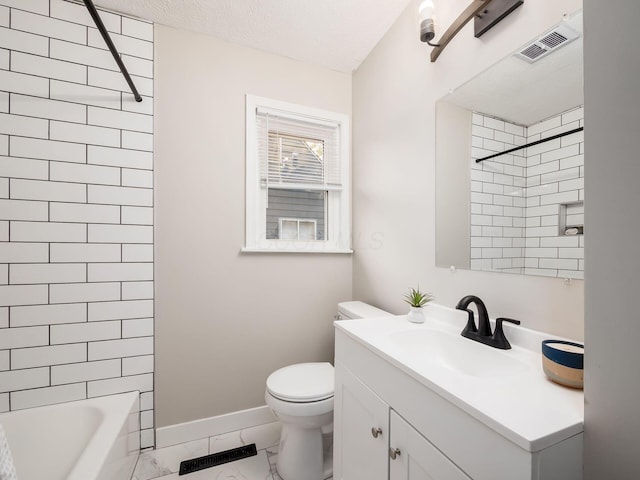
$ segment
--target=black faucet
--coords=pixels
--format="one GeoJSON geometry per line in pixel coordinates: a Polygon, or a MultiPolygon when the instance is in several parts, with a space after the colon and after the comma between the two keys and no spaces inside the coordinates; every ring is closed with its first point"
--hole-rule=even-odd
{"type": "Polygon", "coordinates": [[[500,318],[496,319],[496,325],[494,333],[492,334],[488,315],[486,307],[480,298],[471,294],[462,298],[456,306],[456,309],[463,310],[468,313],[468,318],[467,323],[461,333],[462,336],[499,349],[511,349],[511,346],[505,336],[503,330],[503,323],[504,321],[519,325],[521,321],[507,318],[500,318]],[[478,327],[476,327],[473,311],[467,308],[471,303],[475,304],[478,311],[478,327]]]}

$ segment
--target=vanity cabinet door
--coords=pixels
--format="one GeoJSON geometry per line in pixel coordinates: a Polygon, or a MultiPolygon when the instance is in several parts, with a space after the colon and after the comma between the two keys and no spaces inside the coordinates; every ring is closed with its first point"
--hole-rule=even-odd
{"type": "Polygon", "coordinates": [[[387,480],[388,476],[389,406],[357,378],[347,369],[336,364],[334,407],[334,480],[387,480]]]}
{"type": "Polygon", "coordinates": [[[390,458],[390,480],[471,480],[468,476],[454,464],[433,445],[396,413],[392,410],[390,416],[390,429],[391,433],[389,454],[390,458]]]}

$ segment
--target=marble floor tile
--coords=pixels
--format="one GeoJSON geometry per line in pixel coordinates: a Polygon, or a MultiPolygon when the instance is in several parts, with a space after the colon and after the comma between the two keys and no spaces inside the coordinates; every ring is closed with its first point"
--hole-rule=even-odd
{"type": "Polygon", "coordinates": [[[279,445],[274,445],[266,448],[266,453],[269,463],[272,475],[274,480],[282,480],[277,473],[276,467],[279,445]]]}
{"type": "MultiPolygon", "coordinates": [[[[274,446],[266,448],[266,453],[269,463],[271,470],[272,475],[274,480],[283,480],[278,473],[276,467],[279,445],[274,445],[274,446]]],[[[333,480],[333,477],[329,477],[325,480],[333,480]]],[[[332,461],[332,451],[330,455],[331,457],[331,463],[332,461]]],[[[333,443],[331,440],[331,446],[333,443]]]]}
{"type": "MultiPolygon", "coordinates": [[[[140,455],[131,480],[283,480],[276,471],[279,438],[281,430],[280,422],[279,421],[217,436],[144,452],[140,455]],[[180,462],[242,446],[255,443],[259,454],[255,456],[181,476],[178,475],[180,462]]],[[[325,457],[330,457],[332,442],[324,441],[325,457]]],[[[325,440],[333,440],[329,434],[325,440]]]]}
{"type": "Polygon", "coordinates": [[[208,455],[208,438],[203,439],[153,450],[140,455],[131,480],[149,480],[162,477],[179,471],[179,466],[181,461],[208,455]]]}
{"type": "Polygon", "coordinates": [[[250,444],[255,443],[258,451],[278,444],[281,431],[281,422],[270,423],[220,435],[209,438],[209,453],[214,453],[231,449],[250,444]]]}
{"type": "Polygon", "coordinates": [[[260,450],[256,456],[251,457],[210,468],[182,476],[175,473],[157,478],[157,480],[273,480],[267,455],[265,450],[260,450]]]}

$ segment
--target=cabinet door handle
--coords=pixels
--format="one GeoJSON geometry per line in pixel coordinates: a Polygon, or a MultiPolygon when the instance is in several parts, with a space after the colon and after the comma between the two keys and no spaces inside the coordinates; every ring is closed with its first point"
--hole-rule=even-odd
{"type": "Polygon", "coordinates": [[[393,448],[393,447],[389,449],[389,455],[392,460],[395,460],[397,456],[399,456],[401,455],[401,451],[397,448],[393,448]]]}
{"type": "Polygon", "coordinates": [[[374,438],[378,438],[378,436],[382,434],[382,429],[378,427],[372,427],[371,429],[371,433],[374,438]]]}

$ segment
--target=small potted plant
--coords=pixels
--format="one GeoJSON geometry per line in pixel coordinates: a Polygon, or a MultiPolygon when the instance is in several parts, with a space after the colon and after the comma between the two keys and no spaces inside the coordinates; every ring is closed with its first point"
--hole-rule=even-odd
{"type": "Polygon", "coordinates": [[[427,303],[433,299],[433,294],[421,292],[418,285],[418,289],[410,288],[408,293],[404,294],[404,301],[410,305],[410,310],[408,316],[408,321],[415,323],[424,323],[425,319],[423,308],[427,303]]]}

